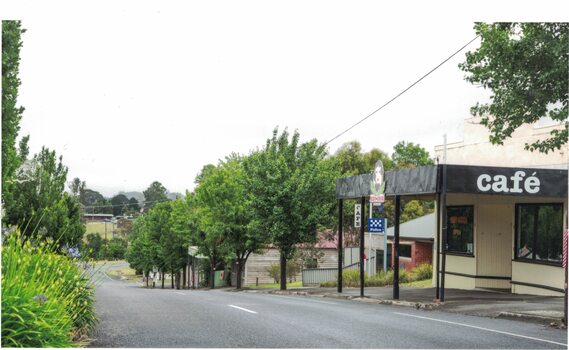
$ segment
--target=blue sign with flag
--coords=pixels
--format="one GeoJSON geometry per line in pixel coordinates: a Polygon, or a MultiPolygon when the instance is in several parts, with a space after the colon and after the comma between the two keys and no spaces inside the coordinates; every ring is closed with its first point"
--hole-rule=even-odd
{"type": "Polygon", "coordinates": [[[385,230],[385,218],[368,218],[368,228],[369,232],[383,233],[385,230]]]}

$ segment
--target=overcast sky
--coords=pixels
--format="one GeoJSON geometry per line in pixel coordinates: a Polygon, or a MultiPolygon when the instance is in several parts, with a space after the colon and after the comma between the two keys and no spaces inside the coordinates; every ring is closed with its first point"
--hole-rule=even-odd
{"type": "MultiPolygon", "coordinates": [[[[44,145],[55,150],[69,168],[68,180],[79,176],[89,187],[109,196],[119,191],[144,190],[152,181],[159,180],[173,193],[193,189],[195,176],[205,164],[217,162],[232,152],[246,153],[263,145],[275,127],[298,129],[303,140],[315,138],[322,142],[329,140],[379,107],[475,37],[474,21],[525,20],[567,21],[568,5],[563,1],[503,1],[499,7],[492,1],[475,2],[390,1],[234,1],[164,2],[125,1],[70,2],[3,2],[0,6],[3,19],[21,19],[25,29],[21,54],[19,103],[25,108],[20,135],[30,134],[30,149],[33,154],[44,145]]],[[[397,142],[403,140],[420,144],[432,154],[446,132],[449,142],[462,140],[462,123],[472,105],[487,98],[489,93],[464,81],[458,66],[467,50],[474,50],[480,43],[475,42],[393,103],[329,145],[331,154],[346,141],[359,140],[366,152],[374,146],[390,153],[397,142]]]]}

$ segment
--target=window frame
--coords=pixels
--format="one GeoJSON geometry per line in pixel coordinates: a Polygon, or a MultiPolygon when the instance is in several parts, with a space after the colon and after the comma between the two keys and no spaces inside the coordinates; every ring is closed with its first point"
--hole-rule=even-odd
{"type": "MultiPolygon", "coordinates": [[[[564,203],[560,202],[548,202],[544,203],[515,203],[515,221],[514,234],[513,261],[533,264],[537,264],[553,266],[562,266],[562,260],[558,262],[547,260],[539,260],[535,259],[537,243],[538,242],[537,233],[538,220],[536,218],[538,215],[538,210],[535,210],[534,217],[533,242],[532,240],[534,249],[532,251],[531,258],[518,257],[518,252],[519,238],[518,240],[520,225],[520,207],[525,206],[535,207],[539,208],[541,206],[548,206],[561,207],[562,221],[564,214],[564,203]]],[[[563,236],[563,226],[561,234],[563,236]]]]}
{"type": "Polygon", "coordinates": [[[447,229],[445,241],[446,245],[448,246],[449,239],[448,239],[450,232],[448,229],[449,225],[448,224],[450,216],[449,217],[448,212],[449,208],[471,208],[472,212],[472,252],[463,251],[451,250],[443,246],[445,254],[462,256],[469,257],[474,257],[475,239],[475,209],[474,205],[454,205],[450,206],[446,206],[446,218],[447,222],[446,225],[447,229]]]}

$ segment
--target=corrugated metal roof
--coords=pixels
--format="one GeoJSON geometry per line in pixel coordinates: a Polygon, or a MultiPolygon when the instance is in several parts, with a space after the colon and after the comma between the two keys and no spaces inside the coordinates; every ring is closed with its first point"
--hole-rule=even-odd
{"type": "MultiPolygon", "coordinates": [[[[436,227],[435,218],[436,220],[435,212],[409,221],[402,224],[400,224],[400,229],[399,233],[401,238],[410,238],[430,240],[434,240],[434,238],[436,227]]],[[[388,227],[387,232],[389,238],[394,236],[394,226],[388,227]]]]}

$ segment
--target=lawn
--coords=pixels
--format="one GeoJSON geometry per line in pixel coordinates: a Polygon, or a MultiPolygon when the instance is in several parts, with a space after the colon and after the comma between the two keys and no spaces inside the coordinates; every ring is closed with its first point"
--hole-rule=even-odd
{"type": "Polygon", "coordinates": [[[139,281],[141,278],[141,276],[136,274],[135,270],[127,266],[128,267],[112,268],[109,269],[105,272],[110,276],[115,276],[120,277],[125,280],[132,281],[139,281]]]}
{"type": "Polygon", "coordinates": [[[414,282],[402,283],[401,286],[403,287],[407,287],[424,288],[428,288],[432,287],[432,279],[424,279],[426,280],[412,281],[414,282]]]}

